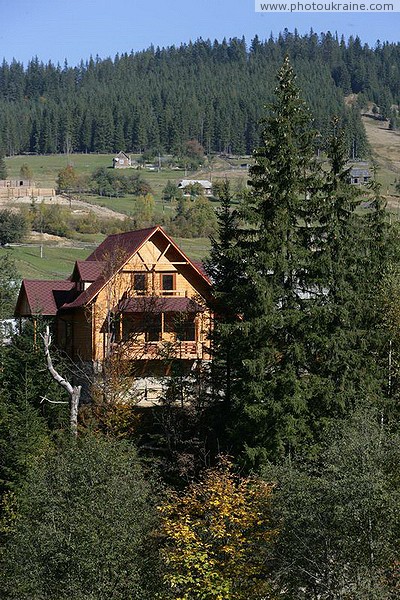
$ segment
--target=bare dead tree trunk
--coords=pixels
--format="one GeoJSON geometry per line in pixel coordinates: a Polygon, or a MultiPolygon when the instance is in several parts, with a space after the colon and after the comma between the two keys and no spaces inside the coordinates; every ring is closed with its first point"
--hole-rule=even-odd
{"type": "Polygon", "coordinates": [[[46,333],[41,335],[44,345],[47,367],[54,380],[70,394],[70,425],[72,434],[76,437],[78,432],[77,422],[78,420],[78,413],[81,391],[81,386],[73,386],[57,372],[53,365],[49,349],[52,341],[49,329],[49,326],[46,326],[46,333]]]}

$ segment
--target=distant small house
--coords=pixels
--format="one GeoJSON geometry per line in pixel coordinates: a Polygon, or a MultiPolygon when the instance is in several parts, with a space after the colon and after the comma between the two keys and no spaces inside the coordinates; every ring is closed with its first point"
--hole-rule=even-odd
{"type": "Polygon", "coordinates": [[[113,168],[130,168],[132,165],[132,161],[130,156],[121,151],[113,158],[113,168]]]}
{"type": "Polygon", "coordinates": [[[199,185],[203,189],[204,195],[209,196],[213,195],[212,194],[212,184],[210,181],[206,180],[192,180],[182,179],[178,184],[178,189],[182,189],[185,194],[185,189],[190,187],[193,186],[199,185]]]}
{"type": "Polygon", "coordinates": [[[356,185],[364,185],[368,183],[371,179],[371,173],[369,169],[367,164],[352,166],[350,170],[350,183],[356,185]]]}

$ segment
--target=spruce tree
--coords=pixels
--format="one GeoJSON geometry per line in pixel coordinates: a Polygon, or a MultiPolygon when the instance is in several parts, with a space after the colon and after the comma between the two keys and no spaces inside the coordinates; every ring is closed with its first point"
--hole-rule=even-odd
{"type": "Polygon", "coordinates": [[[213,369],[214,386],[223,399],[223,404],[229,406],[231,399],[231,367],[232,357],[235,347],[235,340],[232,335],[232,326],[237,320],[235,299],[232,295],[232,283],[237,277],[241,265],[236,252],[237,219],[238,219],[237,211],[232,210],[232,195],[229,182],[225,181],[220,187],[218,195],[221,205],[217,212],[218,228],[218,237],[211,237],[211,248],[210,255],[205,265],[208,274],[212,279],[215,291],[213,308],[216,314],[220,315],[213,333],[213,344],[217,351],[214,356],[213,369]]]}
{"type": "Polygon", "coordinates": [[[236,273],[231,273],[228,281],[217,283],[217,293],[224,286],[230,286],[231,312],[237,316],[234,323],[220,322],[217,326],[218,336],[234,338],[234,351],[231,361],[230,387],[232,396],[232,409],[227,417],[232,443],[247,449],[247,455],[255,464],[261,456],[275,457],[288,451],[307,436],[307,399],[302,376],[306,367],[303,338],[305,312],[302,305],[307,301],[302,291],[312,250],[303,231],[311,217],[311,198],[320,185],[314,151],[315,135],[308,110],[300,97],[292,68],[287,57],[278,74],[278,83],[275,102],[269,107],[269,113],[263,122],[262,146],[254,152],[255,165],[249,170],[251,191],[241,211],[242,225],[237,232],[233,249],[236,273]]]}
{"type": "Polygon", "coordinates": [[[375,299],[381,275],[389,256],[388,245],[388,229],[383,203],[374,184],[373,198],[367,211],[360,209],[362,195],[359,189],[350,184],[349,169],[347,165],[344,132],[340,129],[338,120],[334,118],[332,135],[327,150],[330,166],[325,178],[322,201],[316,206],[313,225],[310,229],[310,241],[314,247],[308,272],[313,293],[309,303],[308,329],[313,333],[308,336],[307,379],[310,393],[309,407],[314,440],[321,440],[326,429],[337,419],[347,419],[361,399],[378,399],[382,394],[382,373],[378,368],[383,343],[377,306],[375,299]]]}
{"type": "Polygon", "coordinates": [[[217,264],[210,272],[215,281],[217,298],[221,295],[229,308],[217,321],[214,334],[216,364],[226,368],[226,383],[217,389],[221,397],[230,394],[224,408],[228,448],[243,452],[253,467],[265,458],[274,459],[295,453],[316,453],[327,429],[339,418],[348,418],[361,398],[378,398],[382,392],[381,380],[377,368],[380,349],[377,336],[379,316],[373,298],[382,265],[388,255],[386,224],[382,203],[376,194],[368,213],[358,214],[361,196],[349,182],[344,136],[340,133],[336,121],[328,150],[329,168],[319,169],[315,153],[317,139],[308,112],[295,85],[293,71],[287,58],[278,74],[276,97],[264,121],[263,144],[254,154],[255,165],[250,169],[250,191],[240,211],[240,225],[229,231],[229,271],[225,270],[226,253],[222,252],[223,230],[220,244],[214,243],[213,258],[217,264]],[[228,365],[226,358],[228,348],[233,348],[228,365]]]}

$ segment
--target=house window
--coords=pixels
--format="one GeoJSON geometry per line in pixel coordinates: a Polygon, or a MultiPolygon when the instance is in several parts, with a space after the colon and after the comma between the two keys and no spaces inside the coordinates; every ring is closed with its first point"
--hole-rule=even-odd
{"type": "Polygon", "coordinates": [[[144,273],[135,273],[133,277],[133,283],[134,291],[135,291],[137,295],[144,295],[146,291],[146,274],[144,273]]]}
{"type": "Polygon", "coordinates": [[[144,335],[145,342],[155,341],[159,341],[161,337],[161,313],[136,313],[124,316],[122,323],[122,336],[124,341],[130,340],[134,341],[144,335]]]}
{"type": "Polygon", "coordinates": [[[164,319],[164,331],[170,333],[175,333],[177,341],[196,341],[195,322],[195,314],[175,313],[166,313],[164,319]]]}
{"type": "Polygon", "coordinates": [[[172,295],[175,288],[175,275],[173,274],[162,274],[161,277],[161,290],[163,295],[172,295]]]}

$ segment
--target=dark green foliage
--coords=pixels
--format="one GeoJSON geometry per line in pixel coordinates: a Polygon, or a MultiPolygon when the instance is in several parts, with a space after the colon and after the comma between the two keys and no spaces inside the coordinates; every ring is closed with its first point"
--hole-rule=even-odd
{"type": "Polygon", "coordinates": [[[20,280],[21,278],[18,272],[14,261],[11,257],[9,253],[3,250],[0,255],[0,318],[9,318],[13,316],[16,301],[20,285],[20,280]]]}
{"type": "Polygon", "coordinates": [[[213,235],[217,227],[217,221],[214,208],[211,202],[204,195],[196,196],[192,199],[183,196],[178,199],[176,214],[168,229],[172,235],[176,235],[184,237],[201,237],[213,235]]]}
{"type": "Polygon", "coordinates": [[[50,426],[55,427],[63,422],[68,424],[68,406],[41,403],[42,396],[46,396],[53,400],[66,400],[45,369],[43,351],[35,342],[36,332],[30,324],[26,324],[22,334],[14,337],[10,345],[0,347],[0,389],[0,494],[18,488],[26,475],[28,470],[50,443],[50,426]]]}
{"type": "MultiPolygon", "coordinates": [[[[247,46],[245,40],[236,38],[220,42],[200,39],[193,43],[161,49],[152,47],[142,52],[121,55],[112,60],[91,59],[75,67],[40,63],[36,57],[26,67],[14,60],[10,65],[4,61],[0,67],[0,138],[3,147],[10,155],[26,151],[39,153],[72,152],[113,152],[123,148],[130,152],[148,150],[154,155],[162,148],[180,157],[182,166],[197,165],[202,161],[202,148],[208,155],[213,152],[251,153],[260,141],[258,124],[262,114],[260,99],[270,99],[273,93],[274,75],[286,53],[290,56],[299,75],[299,83],[316,119],[316,126],[324,138],[331,114],[337,114],[345,118],[347,111],[343,98],[344,94],[361,94],[387,112],[389,105],[399,103],[399,47],[394,44],[379,45],[373,50],[361,44],[358,38],[350,38],[348,42],[340,41],[329,33],[318,35],[312,32],[303,36],[286,31],[275,39],[261,40],[256,38],[247,46]]],[[[365,151],[359,113],[350,117],[352,132],[348,151],[355,149],[356,156],[365,151]]]]}
{"type": "Polygon", "coordinates": [[[7,169],[6,164],[4,159],[4,155],[0,152],[0,180],[5,180],[7,177],[7,169]]]}
{"type": "Polygon", "coordinates": [[[138,173],[126,172],[122,172],[102,167],[93,173],[89,182],[89,190],[94,193],[101,195],[105,195],[116,196],[130,194],[139,196],[151,193],[151,186],[138,173]]]}
{"type": "Polygon", "coordinates": [[[162,192],[162,200],[165,201],[170,202],[175,199],[179,199],[182,198],[182,190],[179,189],[176,184],[168,180],[167,183],[162,192]]]}
{"type": "MultiPolygon", "coordinates": [[[[224,274],[225,262],[222,266],[222,276],[216,288],[226,295],[231,286],[230,315],[226,323],[223,316],[217,335],[236,340],[230,361],[232,405],[232,436],[240,446],[247,446],[247,453],[254,461],[258,453],[275,455],[289,450],[308,434],[307,415],[307,394],[304,381],[300,376],[305,364],[305,351],[303,341],[305,316],[301,294],[312,250],[303,235],[304,219],[310,219],[304,199],[316,189],[318,181],[313,146],[315,134],[312,129],[309,115],[295,85],[292,68],[287,59],[278,74],[277,98],[264,122],[263,145],[254,153],[255,165],[250,169],[252,192],[245,201],[242,211],[243,226],[237,231],[233,243],[229,214],[224,212],[228,239],[224,244],[229,248],[229,267],[224,274]]],[[[230,344],[221,339],[222,347],[230,344]]]]}
{"type": "Polygon", "coordinates": [[[41,232],[64,237],[68,236],[69,232],[70,232],[68,220],[68,211],[58,205],[45,205],[44,203],[37,207],[36,205],[32,205],[30,210],[32,221],[32,229],[41,232]]]}
{"type": "MultiPolygon", "coordinates": [[[[237,321],[236,304],[236,297],[232,295],[232,287],[240,272],[241,264],[235,248],[237,233],[238,217],[237,212],[233,211],[231,206],[232,198],[229,182],[225,181],[219,186],[218,195],[222,207],[217,211],[218,227],[218,237],[211,237],[211,248],[210,255],[205,264],[206,270],[214,285],[213,302],[213,309],[217,315],[224,318],[217,318],[217,324],[213,332],[213,339],[214,347],[218,349],[213,358],[213,376],[214,384],[223,398],[223,406],[231,404],[231,388],[232,378],[231,367],[237,341],[232,333],[232,325],[237,321]]],[[[223,429],[224,417],[219,414],[215,426],[217,430],[223,429]]],[[[221,430],[218,435],[223,435],[221,430]]]]}
{"type": "MultiPolygon", "coordinates": [[[[55,401],[68,400],[60,386],[56,384],[47,370],[44,357],[43,345],[40,334],[44,327],[44,323],[39,319],[35,324],[28,321],[23,325],[22,332],[14,337],[11,344],[2,350],[2,368],[0,374],[0,382],[3,396],[7,401],[20,406],[26,403],[36,408],[53,429],[68,423],[68,405],[51,404],[47,402],[42,402],[43,396],[55,401]]],[[[61,366],[59,359],[53,351],[55,366],[64,372],[65,365],[61,366]]]]}
{"type": "Polygon", "coordinates": [[[27,232],[28,228],[27,222],[25,218],[21,213],[16,213],[5,209],[0,211],[0,245],[11,243],[21,242],[27,232]]]}
{"type": "MultiPolygon", "coordinates": [[[[5,498],[4,494],[16,491],[26,476],[28,470],[50,445],[50,433],[45,420],[34,406],[21,398],[11,400],[3,392],[0,397],[0,518],[3,514],[4,506],[2,505],[5,498]]],[[[2,358],[2,368],[4,368],[4,362],[2,358]]]]}
{"type": "Polygon", "coordinates": [[[399,496],[400,492],[397,466],[400,459],[398,434],[394,434],[380,423],[380,417],[375,411],[363,405],[342,428],[337,427],[326,441],[319,461],[295,463],[279,467],[269,467],[264,474],[268,481],[276,481],[274,502],[276,522],[280,530],[275,550],[275,560],[272,570],[276,575],[277,590],[284,591],[283,598],[299,600],[317,597],[323,600],[345,598],[380,600],[397,597],[396,592],[391,595],[388,576],[398,560],[399,496]]]}
{"type": "Polygon", "coordinates": [[[135,451],[130,445],[87,434],[79,440],[64,440],[60,447],[45,453],[31,468],[25,484],[17,495],[15,508],[18,516],[1,556],[2,578],[0,585],[0,594],[3,599],[28,600],[81,600],[122,599],[152,600],[156,595],[157,567],[155,547],[151,532],[156,524],[155,504],[156,496],[149,481],[145,478],[135,451]]]}
{"type": "Polygon", "coordinates": [[[315,156],[316,133],[311,126],[309,115],[300,96],[289,61],[285,61],[279,72],[275,103],[271,105],[264,123],[263,145],[254,152],[255,164],[250,170],[252,191],[246,196],[240,212],[242,223],[234,228],[229,211],[225,208],[220,242],[214,242],[212,275],[216,284],[216,298],[221,297],[228,308],[221,311],[214,334],[216,355],[215,364],[226,368],[226,384],[221,378],[217,384],[218,398],[229,395],[228,409],[225,419],[229,443],[238,451],[243,450],[253,466],[268,457],[275,460],[281,455],[301,453],[317,453],[326,428],[336,419],[347,418],[361,395],[381,396],[382,383],[377,358],[382,349],[378,328],[379,318],[373,298],[383,265],[388,258],[388,241],[384,210],[377,192],[368,213],[360,216],[355,212],[361,199],[348,182],[348,173],[345,167],[345,142],[336,125],[328,150],[330,170],[321,170],[315,156]]]}

